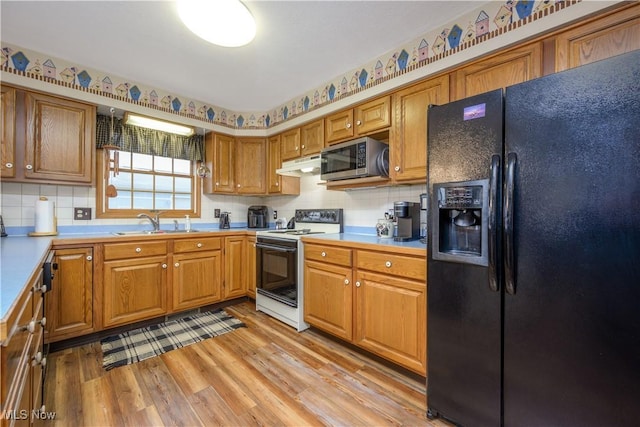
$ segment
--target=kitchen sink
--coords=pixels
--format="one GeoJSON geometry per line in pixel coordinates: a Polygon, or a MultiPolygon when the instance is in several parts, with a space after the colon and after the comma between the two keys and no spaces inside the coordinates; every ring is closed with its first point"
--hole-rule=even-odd
{"type": "Polygon", "coordinates": [[[181,229],[183,230],[145,230],[127,231],[113,232],[112,234],[120,236],[143,235],[171,234],[177,234],[198,232],[200,230],[190,229],[192,230],[187,230],[181,229]]]}

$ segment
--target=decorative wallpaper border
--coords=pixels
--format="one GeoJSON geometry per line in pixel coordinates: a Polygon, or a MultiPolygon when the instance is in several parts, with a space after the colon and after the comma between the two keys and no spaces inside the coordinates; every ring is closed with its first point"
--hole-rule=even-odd
{"type": "Polygon", "coordinates": [[[85,92],[196,120],[234,129],[266,129],[318,108],[348,97],[414,70],[427,66],[459,52],[492,39],[582,1],[578,0],[541,0],[537,1],[519,0],[485,2],[474,12],[416,39],[412,42],[326,83],[324,87],[312,90],[275,108],[269,112],[236,112],[203,102],[189,99],[111,75],[15,46],[3,43],[1,47],[1,71],[85,92]]]}

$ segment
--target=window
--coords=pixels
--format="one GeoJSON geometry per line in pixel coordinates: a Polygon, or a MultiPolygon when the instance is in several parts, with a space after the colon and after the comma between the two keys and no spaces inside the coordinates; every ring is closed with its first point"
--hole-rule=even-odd
{"type": "Polygon", "coordinates": [[[199,179],[194,178],[194,161],[115,150],[103,150],[98,162],[103,166],[98,168],[99,184],[97,190],[97,216],[103,218],[125,218],[132,217],[142,212],[162,211],[164,217],[180,217],[188,214],[198,218],[200,214],[199,179]],[[111,191],[115,187],[116,192],[111,191]],[[104,158],[108,156],[108,161],[104,158]]]}

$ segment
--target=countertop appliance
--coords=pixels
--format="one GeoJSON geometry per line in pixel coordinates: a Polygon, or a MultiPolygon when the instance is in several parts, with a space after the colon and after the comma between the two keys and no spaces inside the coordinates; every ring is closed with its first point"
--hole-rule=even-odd
{"type": "Polygon", "coordinates": [[[303,300],[304,284],[303,264],[304,260],[304,246],[300,239],[304,235],[327,233],[339,233],[343,231],[343,209],[297,209],[294,214],[296,229],[284,229],[257,231],[256,254],[256,309],[265,313],[301,331],[310,328],[304,320],[303,300]]]}
{"type": "Polygon", "coordinates": [[[375,176],[388,176],[388,166],[389,162],[388,153],[388,145],[380,141],[367,137],[363,137],[354,140],[330,146],[321,151],[321,179],[329,181],[375,176]]]}
{"type": "Polygon", "coordinates": [[[247,228],[267,228],[268,224],[268,207],[263,205],[255,205],[253,206],[249,206],[247,216],[247,228]]]}
{"type": "Polygon", "coordinates": [[[219,224],[219,228],[222,229],[229,229],[230,227],[230,212],[222,212],[220,213],[219,224]]]}
{"type": "Polygon", "coordinates": [[[442,416],[457,424],[471,426],[587,426],[600,425],[633,426],[640,420],[640,314],[640,271],[638,267],[640,240],[640,51],[636,51],[506,88],[428,109],[428,191],[430,202],[428,236],[428,417],[442,416]]]}
{"type": "Polygon", "coordinates": [[[394,241],[408,241],[420,239],[420,226],[419,222],[420,218],[420,207],[419,203],[403,201],[398,202],[394,202],[394,216],[395,220],[394,233],[394,241]]]}

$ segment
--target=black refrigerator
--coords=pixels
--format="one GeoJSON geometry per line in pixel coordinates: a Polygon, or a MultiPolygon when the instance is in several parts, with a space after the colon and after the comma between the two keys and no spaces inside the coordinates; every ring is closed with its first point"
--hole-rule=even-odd
{"type": "Polygon", "coordinates": [[[636,51],[506,88],[428,109],[428,215],[427,416],[444,418],[462,426],[640,426],[640,51],[636,51]]]}

